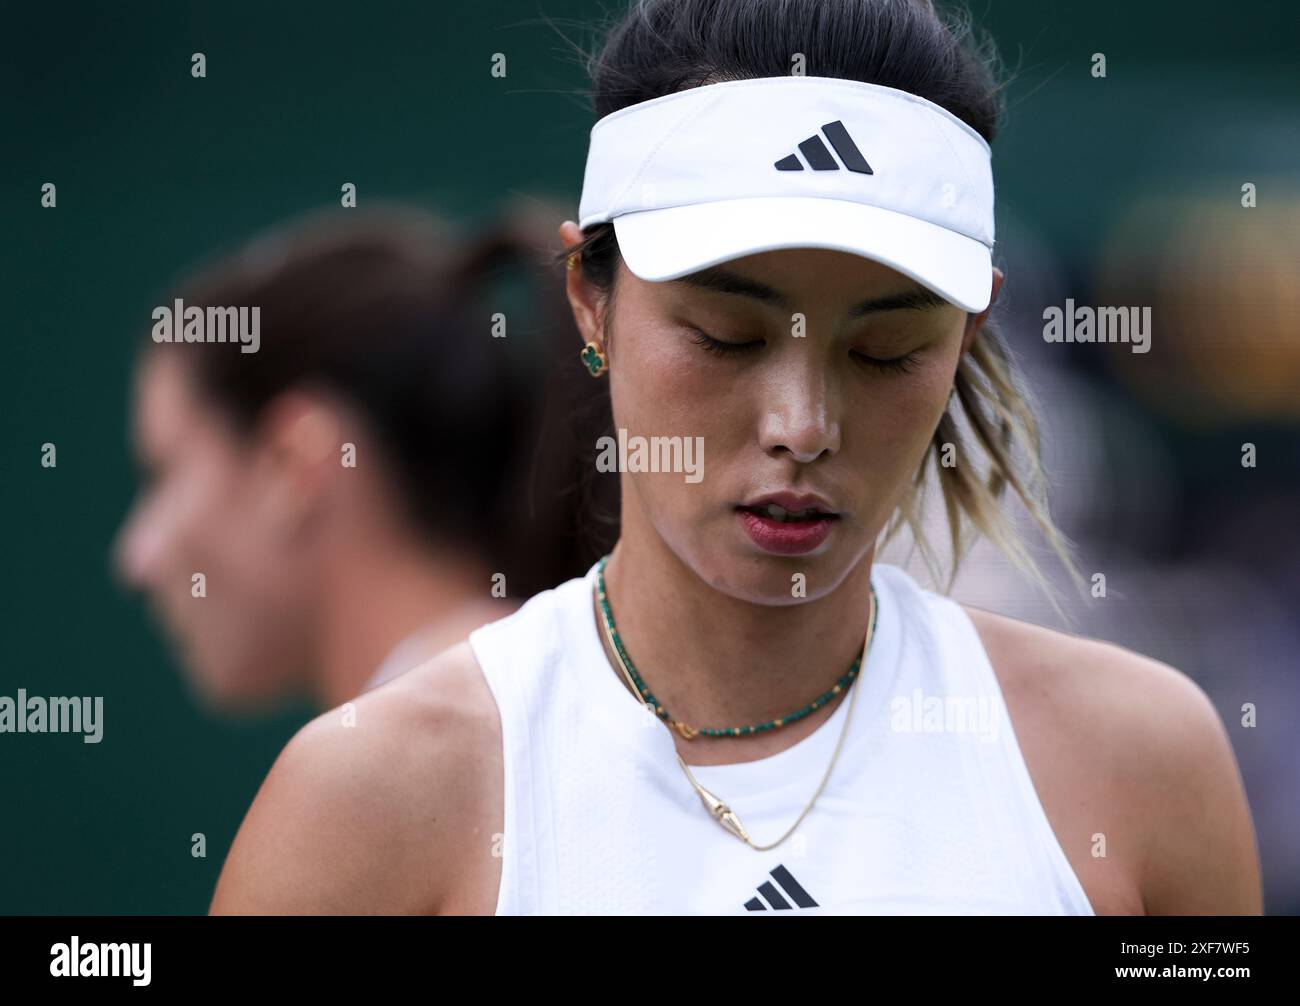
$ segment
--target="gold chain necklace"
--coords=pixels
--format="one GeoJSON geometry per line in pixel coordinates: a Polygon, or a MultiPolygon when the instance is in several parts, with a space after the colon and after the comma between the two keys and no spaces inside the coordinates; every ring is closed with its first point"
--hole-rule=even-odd
{"type": "MultiPolygon", "coordinates": [[[[737,814],[721,799],[698,782],[674,745],[674,753],[679,764],[710,815],[726,830],[757,851],[767,851],[780,845],[792,834],[809,812],[824,789],[838,758],[848,731],[857,694],[860,689],[852,686],[844,723],[831,759],[819,785],[799,816],[785,833],[774,842],[764,845],[755,844],[744,827],[737,814]]],[[[646,711],[654,715],[654,708],[642,698],[624,661],[619,647],[614,644],[608,619],[601,617],[601,606],[593,586],[593,598],[606,642],[628,686],[646,711]]],[[[878,600],[873,584],[870,594],[869,624],[859,669],[865,670],[866,663],[875,629],[878,610],[878,600]]]]}

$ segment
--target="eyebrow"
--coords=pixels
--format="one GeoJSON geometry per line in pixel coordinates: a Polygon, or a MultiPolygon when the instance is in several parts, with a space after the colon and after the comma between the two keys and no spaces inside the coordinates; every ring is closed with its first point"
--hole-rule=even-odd
{"type": "MultiPolygon", "coordinates": [[[[794,308],[790,298],[767,284],[748,278],[716,266],[685,275],[673,281],[708,291],[744,296],[790,311],[794,308]]],[[[909,309],[918,310],[952,305],[945,298],[928,288],[917,285],[901,292],[863,300],[851,306],[846,313],[847,318],[854,319],[880,312],[909,309]]]]}

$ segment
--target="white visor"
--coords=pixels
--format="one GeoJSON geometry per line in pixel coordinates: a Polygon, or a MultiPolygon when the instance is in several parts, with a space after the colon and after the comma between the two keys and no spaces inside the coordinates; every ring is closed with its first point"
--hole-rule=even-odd
{"type": "Polygon", "coordinates": [[[987,142],[967,124],[931,101],[894,88],[837,78],[784,76],[708,84],[633,105],[601,118],[592,129],[579,212],[580,228],[612,220],[623,258],[632,273],[647,281],[671,280],[730,259],[785,248],[821,247],[861,255],[895,269],[969,312],[984,311],[991,299],[994,232],[991,156],[987,142]]]}

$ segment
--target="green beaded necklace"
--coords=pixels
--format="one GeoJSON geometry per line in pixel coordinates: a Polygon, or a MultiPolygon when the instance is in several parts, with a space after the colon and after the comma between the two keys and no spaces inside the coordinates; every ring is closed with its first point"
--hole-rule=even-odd
{"type": "MultiPolygon", "coordinates": [[[[624,648],[615,626],[611,608],[607,599],[603,573],[609,557],[608,553],[599,561],[597,571],[597,599],[607,631],[644,702],[654,709],[655,713],[687,740],[700,736],[719,737],[733,737],[763,732],[795,722],[813,713],[847,688],[859,672],[862,658],[858,657],[846,673],[827,691],[791,715],[749,726],[720,728],[695,728],[672,718],[665,708],[656,700],[641,678],[624,648]]],[[[872,631],[876,625],[873,617],[872,631]]]]}

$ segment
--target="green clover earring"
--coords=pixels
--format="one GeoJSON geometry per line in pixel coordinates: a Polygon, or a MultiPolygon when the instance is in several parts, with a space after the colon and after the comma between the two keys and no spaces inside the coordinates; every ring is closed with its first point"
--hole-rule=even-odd
{"type": "Polygon", "coordinates": [[[608,370],[608,360],[596,342],[590,340],[581,351],[580,358],[593,378],[598,378],[608,370]]]}

